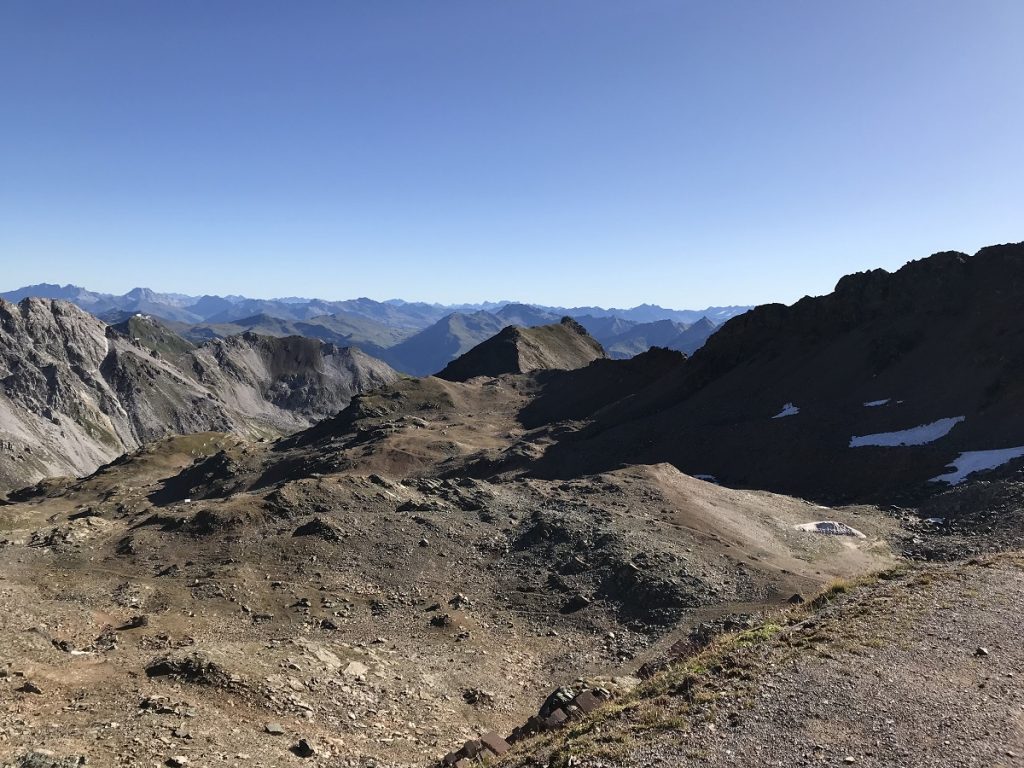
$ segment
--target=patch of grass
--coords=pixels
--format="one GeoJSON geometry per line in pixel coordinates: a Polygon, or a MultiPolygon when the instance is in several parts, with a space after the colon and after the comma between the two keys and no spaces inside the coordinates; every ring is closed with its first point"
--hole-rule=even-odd
{"type": "Polygon", "coordinates": [[[547,763],[550,768],[569,768],[576,763],[574,758],[586,758],[590,760],[606,760],[612,762],[622,762],[635,752],[635,740],[627,734],[621,734],[587,742],[568,743],[552,753],[547,763]]]}

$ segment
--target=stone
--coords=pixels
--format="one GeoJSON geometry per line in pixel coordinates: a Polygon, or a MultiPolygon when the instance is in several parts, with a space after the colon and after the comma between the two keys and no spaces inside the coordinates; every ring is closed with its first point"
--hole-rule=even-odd
{"type": "Polygon", "coordinates": [[[490,692],[477,688],[471,688],[463,691],[463,700],[468,704],[476,706],[493,706],[494,702],[494,694],[490,692]]]}
{"type": "Polygon", "coordinates": [[[316,748],[306,739],[300,739],[290,750],[297,756],[303,758],[311,758],[317,754],[316,748]]]}
{"type": "Polygon", "coordinates": [[[555,709],[560,709],[575,698],[575,691],[568,687],[563,686],[558,688],[548,696],[542,705],[538,713],[542,719],[548,717],[555,709]]]}
{"type": "Polygon", "coordinates": [[[546,729],[553,729],[562,726],[568,718],[563,709],[555,709],[547,717],[543,719],[543,727],[546,729]]]}
{"type": "Polygon", "coordinates": [[[367,665],[357,661],[352,661],[345,667],[344,672],[345,675],[364,678],[369,672],[367,665]]]}
{"type": "Polygon", "coordinates": [[[593,691],[588,689],[580,693],[571,701],[571,705],[576,707],[585,714],[589,714],[599,707],[603,702],[593,691]]]}
{"type": "Polygon", "coordinates": [[[511,745],[507,741],[494,731],[490,731],[481,736],[480,740],[484,747],[499,757],[503,755],[511,749],[511,745]]]}
{"type": "Polygon", "coordinates": [[[266,733],[272,735],[282,735],[285,733],[285,729],[278,723],[267,723],[264,728],[266,733]]]}
{"type": "Polygon", "coordinates": [[[563,605],[561,609],[561,613],[574,613],[590,605],[592,601],[591,599],[581,594],[575,594],[568,599],[563,605]]]}

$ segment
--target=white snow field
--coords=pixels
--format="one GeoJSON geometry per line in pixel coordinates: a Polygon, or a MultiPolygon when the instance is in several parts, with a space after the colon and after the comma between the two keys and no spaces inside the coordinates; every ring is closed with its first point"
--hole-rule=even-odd
{"type": "Polygon", "coordinates": [[[771,418],[776,419],[791,416],[798,414],[800,409],[794,403],[786,403],[780,412],[771,418]]]}
{"type": "Polygon", "coordinates": [[[943,437],[951,431],[955,425],[965,420],[965,416],[958,416],[939,420],[931,423],[899,431],[851,437],[849,447],[874,446],[907,446],[928,444],[943,437]]]}
{"type": "Polygon", "coordinates": [[[955,485],[964,481],[970,473],[993,469],[1024,455],[1024,446],[1012,448],[964,452],[946,466],[954,467],[953,471],[931,478],[929,482],[945,482],[951,485],[955,485]]]}
{"type": "Polygon", "coordinates": [[[866,538],[865,534],[854,528],[844,523],[836,521],[817,521],[794,526],[797,530],[820,533],[825,535],[848,536],[859,538],[866,538]]]}
{"type": "Polygon", "coordinates": [[[865,402],[863,404],[864,407],[876,407],[885,405],[891,401],[891,398],[887,398],[878,400],[865,402]]]}

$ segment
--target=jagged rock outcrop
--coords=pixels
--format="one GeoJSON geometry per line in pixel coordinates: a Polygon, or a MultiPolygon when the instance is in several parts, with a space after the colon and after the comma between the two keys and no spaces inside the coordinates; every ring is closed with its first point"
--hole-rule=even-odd
{"type": "Polygon", "coordinates": [[[29,297],[16,305],[0,300],[0,490],[8,490],[54,474],[82,474],[147,441],[169,434],[205,431],[234,431],[249,435],[276,434],[302,428],[345,407],[353,394],[394,381],[398,375],[385,364],[357,351],[303,338],[269,338],[248,334],[196,348],[153,319],[140,317],[112,328],[70,303],[29,297]]]}
{"type": "Polygon", "coordinates": [[[909,263],[894,273],[878,270],[843,277],[830,295],[803,299],[791,306],[765,305],[729,321],[684,365],[598,415],[586,429],[548,450],[541,473],[565,476],[638,462],[669,461],[687,473],[712,475],[725,484],[761,488],[831,501],[919,495],[946,485],[940,479],[966,453],[966,466],[993,461],[1024,444],[1024,421],[1018,404],[1024,392],[1024,318],[1018,310],[1024,300],[1024,244],[987,247],[973,256],[949,251],[909,263]]]}
{"type": "Polygon", "coordinates": [[[574,370],[606,356],[601,344],[591,337],[583,326],[571,318],[565,316],[560,323],[530,328],[508,326],[495,336],[480,344],[450,363],[437,376],[452,381],[464,381],[477,376],[497,376],[508,373],[524,373],[537,370],[574,370]]]}

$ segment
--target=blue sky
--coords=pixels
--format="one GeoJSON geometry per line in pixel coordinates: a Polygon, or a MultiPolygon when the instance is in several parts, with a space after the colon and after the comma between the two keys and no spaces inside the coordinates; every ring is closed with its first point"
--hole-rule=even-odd
{"type": "Polygon", "coordinates": [[[1024,239],[1024,3],[1014,0],[708,1],[505,0],[350,2],[5,0],[0,12],[0,289],[36,282],[73,282],[118,293],[140,284],[167,291],[464,301],[507,298],[553,304],[705,306],[783,301],[826,292],[848,271],[898,265],[934,252],[1024,239]]]}

